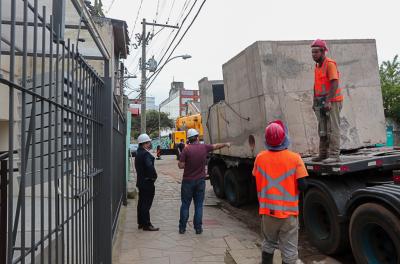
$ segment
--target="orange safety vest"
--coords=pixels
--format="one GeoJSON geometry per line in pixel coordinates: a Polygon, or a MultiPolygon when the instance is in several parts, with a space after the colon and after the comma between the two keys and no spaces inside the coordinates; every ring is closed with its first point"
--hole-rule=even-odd
{"type": "Polygon", "coordinates": [[[299,215],[298,202],[299,204],[299,192],[297,186],[297,177],[302,177],[307,176],[307,173],[303,163],[299,155],[288,150],[287,150],[277,152],[271,151],[263,151],[258,155],[254,164],[253,173],[255,177],[259,203],[259,215],[266,214],[278,218],[286,218],[292,215],[296,216],[299,215]],[[299,166],[303,166],[301,170],[304,175],[296,175],[299,166]]]}
{"type": "MultiPolygon", "coordinates": [[[[314,92],[314,96],[317,97],[324,97],[328,95],[330,90],[330,85],[331,87],[330,81],[327,75],[327,69],[328,63],[333,63],[336,65],[335,61],[327,57],[326,57],[321,67],[315,66],[315,77],[314,92]]],[[[342,88],[338,87],[336,91],[336,96],[329,100],[332,102],[339,102],[343,101],[344,98],[342,92],[342,88]]],[[[338,71],[338,75],[339,77],[339,73],[338,71]]]]}

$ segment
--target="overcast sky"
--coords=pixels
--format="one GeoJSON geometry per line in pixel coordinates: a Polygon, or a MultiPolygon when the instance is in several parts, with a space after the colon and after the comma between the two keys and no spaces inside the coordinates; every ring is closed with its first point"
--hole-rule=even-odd
{"type": "MultiPolygon", "coordinates": [[[[203,76],[212,79],[222,79],[222,64],[257,40],[299,40],[320,38],[327,39],[362,38],[376,38],[379,61],[391,59],[400,52],[399,20],[400,0],[394,0],[368,1],[362,0],[310,1],[288,0],[207,0],[198,18],[173,55],[189,54],[194,57],[186,61],[179,59],[169,62],[148,91],[148,95],[156,96],[156,103],[167,98],[171,81],[184,81],[186,89],[198,89],[198,82],[203,76]]],[[[155,19],[158,4],[158,10],[157,23],[166,23],[169,16],[169,24],[175,24],[180,18],[185,2],[191,6],[194,0],[144,0],[134,32],[135,34],[141,31],[140,21],[144,18],[151,21],[155,19]]],[[[112,6],[106,16],[127,21],[129,31],[133,30],[135,18],[139,8],[140,0],[103,0],[105,12],[112,6]]],[[[153,40],[149,46],[149,56],[154,55],[156,59],[160,59],[160,54],[170,35],[172,29],[163,29],[153,40]]],[[[131,54],[126,63],[130,72],[137,72],[138,50],[131,49],[131,54]]],[[[139,80],[131,80],[130,87],[139,88],[139,80]]],[[[197,10],[202,0],[199,0],[194,10],[197,10]]],[[[130,97],[135,97],[137,93],[132,93],[130,97]]],[[[187,19],[186,28],[191,19],[187,19]]]]}

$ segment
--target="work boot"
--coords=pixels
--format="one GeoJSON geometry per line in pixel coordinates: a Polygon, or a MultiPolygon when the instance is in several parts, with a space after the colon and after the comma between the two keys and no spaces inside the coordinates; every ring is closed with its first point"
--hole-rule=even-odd
{"type": "Polygon", "coordinates": [[[273,253],[271,254],[266,252],[262,252],[262,264],[273,264],[273,258],[274,254],[273,253]]]}
{"type": "Polygon", "coordinates": [[[328,157],[324,155],[318,155],[317,157],[313,157],[311,160],[311,161],[316,162],[320,162],[326,159],[328,157]]]}
{"type": "Polygon", "coordinates": [[[324,164],[337,163],[341,161],[339,157],[330,157],[326,159],[325,159],[322,161],[324,164]]]}
{"type": "Polygon", "coordinates": [[[159,231],[159,228],[156,228],[152,225],[147,226],[143,227],[143,230],[146,231],[159,231]]]}

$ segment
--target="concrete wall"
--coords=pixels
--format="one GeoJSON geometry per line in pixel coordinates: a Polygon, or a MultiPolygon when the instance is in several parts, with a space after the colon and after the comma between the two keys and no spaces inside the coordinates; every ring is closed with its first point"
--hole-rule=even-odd
{"type": "Polygon", "coordinates": [[[0,121],[0,152],[3,151],[8,151],[8,138],[9,132],[8,121],[0,121]]]}
{"type": "MultiPolygon", "coordinates": [[[[276,119],[282,119],[288,126],[292,143],[291,148],[305,156],[317,153],[319,138],[317,134],[317,121],[312,109],[313,84],[314,80],[313,72],[314,63],[311,57],[310,41],[291,41],[273,42],[256,42],[223,65],[223,72],[226,102],[213,107],[210,119],[212,129],[211,134],[213,141],[231,141],[234,145],[228,150],[224,150],[223,154],[245,157],[252,157],[264,148],[264,130],[267,123],[276,119]],[[254,150],[248,143],[250,135],[255,138],[256,144],[254,150]]],[[[328,42],[330,50],[328,55],[337,61],[341,77],[340,86],[344,88],[345,99],[341,116],[341,149],[352,149],[386,142],[385,124],[378,70],[378,64],[375,40],[333,40],[328,42]]],[[[206,107],[205,100],[209,106],[210,99],[207,94],[207,89],[203,89],[207,95],[202,94],[202,102],[206,107]]]]}

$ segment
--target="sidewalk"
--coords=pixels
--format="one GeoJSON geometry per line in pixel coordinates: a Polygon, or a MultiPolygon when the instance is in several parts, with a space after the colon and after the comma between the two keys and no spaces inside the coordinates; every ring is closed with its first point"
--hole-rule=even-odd
{"type": "Polygon", "coordinates": [[[113,263],[117,264],[168,263],[172,264],[185,263],[242,263],[247,264],[260,263],[259,235],[249,230],[245,225],[218,208],[216,199],[213,195],[209,181],[207,181],[207,188],[203,220],[204,233],[198,236],[194,232],[192,223],[193,211],[193,204],[191,208],[191,213],[186,233],[182,235],[178,233],[178,228],[180,201],[180,180],[182,172],[175,169],[176,161],[166,156],[165,160],[157,161],[157,168],[159,175],[156,185],[156,194],[151,211],[151,218],[153,225],[161,229],[157,232],[150,232],[137,229],[136,212],[137,199],[129,200],[128,206],[121,208],[120,221],[113,252],[113,263]]]}

